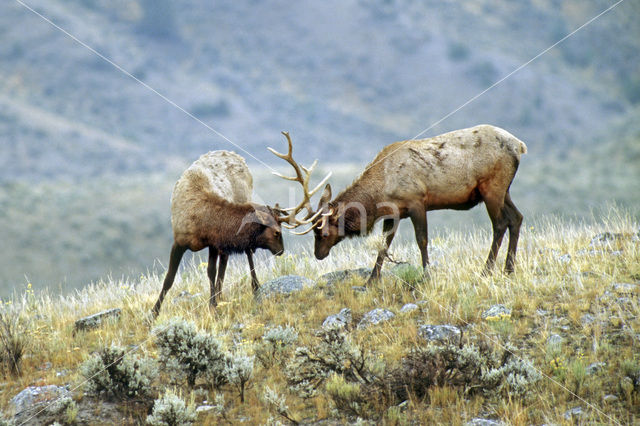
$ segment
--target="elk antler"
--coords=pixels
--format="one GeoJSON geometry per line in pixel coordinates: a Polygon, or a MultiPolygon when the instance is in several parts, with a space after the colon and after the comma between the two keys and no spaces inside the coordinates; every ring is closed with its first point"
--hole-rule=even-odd
{"type": "Polygon", "coordinates": [[[288,132],[281,132],[286,138],[288,142],[288,150],[287,154],[280,153],[269,147],[267,149],[278,157],[286,161],[293,167],[296,176],[286,176],[273,171],[273,174],[287,180],[299,182],[303,188],[303,200],[296,206],[280,210],[284,215],[281,217],[282,225],[287,228],[292,229],[305,224],[313,223],[311,227],[302,232],[292,232],[298,235],[306,234],[321,222],[312,223],[322,212],[322,210],[314,212],[310,202],[311,197],[324,185],[331,175],[331,171],[316,187],[309,191],[309,182],[312,173],[317,164],[317,160],[308,168],[300,165],[292,158],[292,142],[288,132]],[[305,218],[301,220],[296,218],[297,214],[304,209],[308,210],[305,218]]]}

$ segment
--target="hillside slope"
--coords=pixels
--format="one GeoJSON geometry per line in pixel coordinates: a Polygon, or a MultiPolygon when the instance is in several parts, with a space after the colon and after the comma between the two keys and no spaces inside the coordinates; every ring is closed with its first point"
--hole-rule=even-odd
{"type": "MultiPolygon", "coordinates": [[[[551,0],[515,4],[493,0],[472,3],[390,1],[381,6],[359,1],[334,1],[320,5],[280,2],[206,2],[193,0],[180,3],[146,1],[57,0],[27,2],[45,16],[238,144],[260,160],[272,162],[263,145],[275,143],[281,129],[290,129],[304,150],[303,159],[366,161],[384,144],[417,134],[611,4],[604,1],[566,2],[560,7],[551,0]]],[[[11,147],[0,155],[0,179],[37,178],[51,175],[78,176],[157,169],[176,157],[191,158],[208,149],[234,147],[14,1],[0,4],[0,76],[0,93],[4,111],[0,121],[3,146],[11,147]],[[55,163],[43,151],[45,144],[55,148],[55,163]],[[46,121],[33,108],[50,115],[46,121]]],[[[430,131],[425,136],[484,122],[500,125],[527,141],[534,156],[553,148],[588,147],[603,137],[616,118],[624,116],[639,99],[637,75],[640,26],[632,17],[637,10],[635,3],[627,1],[430,131]]]]}

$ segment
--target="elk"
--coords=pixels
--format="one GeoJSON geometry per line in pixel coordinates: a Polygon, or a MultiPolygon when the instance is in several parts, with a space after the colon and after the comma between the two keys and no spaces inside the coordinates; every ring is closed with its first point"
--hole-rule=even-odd
{"type": "Polygon", "coordinates": [[[493,229],[493,239],[484,270],[486,274],[492,269],[505,232],[509,228],[509,244],[505,267],[507,273],[513,272],[519,232],[523,217],[511,200],[509,189],[518,167],[521,155],[527,152],[526,145],[507,131],[491,125],[481,125],[450,132],[428,139],[401,141],[386,146],[353,183],[332,200],[331,186],[327,183],[314,215],[320,215],[304,233],[315,230],[315,257],[321,260],[328,256],[331,248],[346,238],[369,234],[377,220],[383,220],[384,246],[379,252],[368,282],[378,279],[389,247],[397,230],[399,220],[409,217],[413,225],[425,272],[429,261],[427,249],[428,238],[427,211],[442,209],[467,210],[484,201],[493,229]]]}
{"type": "MultiPolygon", "coordinates": [[[[259,205],[251,202],[253,179],[244,159],[236,153],[227,151],[213,151],[203,155],[187,168],[175,185],[171,199],[171,218],[174,240],[171,250],[168,270],[159,297],[152,310],[154,317],[158,315],[163,300],[173,283],[182,257],[188,249],[195,252],[209,247],[207,273],[210,283],[210,306],[217,306],[217,297],[221,292],[229,254],[246,253],[251,276],[251,283],[254,294],[259,286],[252,256],[256,249],[267,249],[276,256],[284,252],[281,225],[291,228],[309,223],[315,218],[308,220],[293,219],[308,202],[306,196],[301,205],[288,209],[259,205]]],[[[304,169],[304,175],[296,165],[296,177],[290,180],[298,180],[305,190],[308,197],[319,190],[319,186],[312,191],[308,192],[308,184],[313,168],[304,169]]],[[[289,138],[289,154],[282,157],[293,162],[291,155],[292,147],[289,138]]],[[[322,183],[326,182],[328,175],[322,183]]]]}

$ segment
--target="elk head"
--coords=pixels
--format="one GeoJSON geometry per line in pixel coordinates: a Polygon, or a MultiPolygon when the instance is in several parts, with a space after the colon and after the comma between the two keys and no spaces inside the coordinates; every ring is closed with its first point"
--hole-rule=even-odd
{"type": "Polygon", "coordinates": [[[251,229],[255,231],[248,231],[255,236],[255,242],[256,248],[268,249],[273,254],[277,256],[284,252],[284,246],[280,222],[281,222],[281,214],[278,209],[260,205],[254,205],[254,210],[249,214],[244,217],[237,233],[239,233],[244,229],[251,229]],[[251,228],[245,228],[246,225],[251,228]]]}

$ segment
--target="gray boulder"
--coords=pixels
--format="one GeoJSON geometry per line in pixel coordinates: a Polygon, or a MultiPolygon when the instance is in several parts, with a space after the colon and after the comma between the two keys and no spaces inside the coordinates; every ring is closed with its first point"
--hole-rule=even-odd
{"type": "Polygon", "coordinates": [[[494,305],[487,310],[482,313],[482,319],[497,319],[510,318],[512,310],[501,304],[496,304],[498,305],[494,305]]]}
{"type": "Polygon", "coordinates": [[[343,308],[338,314],[331,315],[326,318],[321,327],[327,329],[332,328],[343,328],[350,325],[352,322],[352,314],[351,309],[347,308],[343,308]]]}
{"type": "Polygon", "coordinates": [[[417,305],[413,303],[407,303],[400,309],[400,313],[406,314],[418,309],[418,305],[417,305]]]}
{"type": "Polygon", "coordinates": [[[75,322],[75,326],[74,331],[84,331],[92,329],[97,328],[107,321],[115,321],[119,320],[121,313],[121,308],[113,308],[79,319],[75,322]]]}
{"type": "Polygon", "coordinates": [[[316,286],[316,282],[308,278],[295,275],[288,275],[279,277],[264,283],[260,287],[257,294],[258,297],[268,297],[277,294],[287,295],[301,290],[307,287],[312,287],[316,286]]]}
{"type": "Polygon", "coordinates": [[[371,274],[372,270],[371,268],[358,268],[356,269],[340,270],[327,273],[322,275],[318,278],[318,282],[324,283],[330,286],[342,281],[343,281],[357,277],[364,279],[368,279],[371,274]]]}
{"type": "Polygon", "coordinates": [[[386,309],[378,308],[373,310],[366,313],[358,324],[357,329],[363,329],[369,327],[369,326],[378,324],[389,320],[395,317],[394,313],[386,309]]]}
{"type": "Polygon", "coordinates": [[[16,417],[26,413],[37,412],[38,409],[48,405],[56,400],[71,396],[71,394],[67,387],[62,387],[54,385],[47,385],[45,386],[31,386],[26,388],[16,395],[10,401],[14,408],[16,417]]]}
{"type": "Polygon", "coordinates": [[[459,343],[461,335],[461,331],[458,327],[451,325],[423,325],[418,328],[418,336],[428,341],[456,344],[459,343]]]}
{"type": "Polygon", "coordinates": [[[465,426],[502,426],[506,424],[499,420],[498,420],[479,418],[475,418],[465,423],[465,426]]]}

